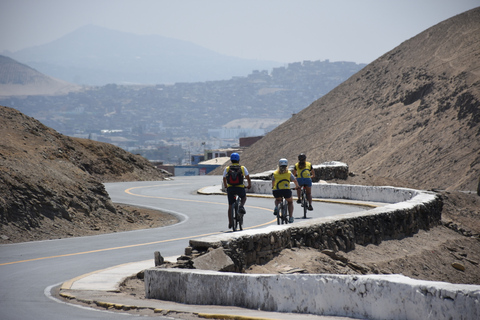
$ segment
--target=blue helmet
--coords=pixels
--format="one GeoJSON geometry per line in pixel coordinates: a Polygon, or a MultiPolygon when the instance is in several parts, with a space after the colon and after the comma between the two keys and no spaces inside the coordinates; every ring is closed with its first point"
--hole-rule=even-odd
{"type": "Polygon", "coordinates": [[[233,161],[239,161],[240,159],[240,157],[238,153],[232,153],[230,157],[230,160],[233,161]]]}

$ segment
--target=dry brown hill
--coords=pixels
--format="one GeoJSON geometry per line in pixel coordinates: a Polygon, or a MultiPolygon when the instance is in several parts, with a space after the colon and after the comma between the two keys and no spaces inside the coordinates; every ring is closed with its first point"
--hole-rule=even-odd
{"type": "Polygon", "coordinates": [[[0,96],[35,95],[54,95],[65,94],[72,91],[80,90],[80,86],[47,76],[28,66],[20,63],[8,57],[0,55],[0,96]]]}
{"type": "Polygon", "coordinates": [[[309,160],[316,164],[333,160],[343,161],[349,165],[350,171],[376,177],[383,181],[396,182],[401,185],[425,188],[476,190],[480,172],[480,8],[476,8],[440,23],[403,43],[370,64],[349,79],[271,132],[245,152],[242,157],[242,162],[251,172],[259,172],[274,168],[279,158],[286,157],[293,163],[299,153],[305,152],[309,160]]]}
{"type": "Polygon", "coordinates": [[[163,175],[142,157],[134,155],[112,145],[88,140],[71,138],[63,135],[14,109],[0,106],[0,191],[0,235],[4,238],[8,238],[14,233],[24,233],[27,240],[27,234],[34,232],[53,232],[67,221],[70,234],[75,234],[75,230],[96,219],[120,219],[104,187],[102,182],[148,180],[164,180],[163,175]]]}

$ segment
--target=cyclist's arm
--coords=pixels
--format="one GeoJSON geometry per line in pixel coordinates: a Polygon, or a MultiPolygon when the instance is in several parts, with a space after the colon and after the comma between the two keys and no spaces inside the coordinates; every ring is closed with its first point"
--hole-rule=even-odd
{"type": "Polygon", "coordinates": [[[314,178],[315,176],[315,170],[313,169],[313,165],[311,165],[311,178],[314,178]]]}
{"type": "Polygon", "coordinates": [[[223,184],[226,189],[228,186],[227,182],[226,177],[223,177],[223,184]]]}
{"type": "Polygon", "coordinates": [[[249,175],[247,175],[246,178],[248,182],[248,186],[247,184],[246,188],[249,189],[251,188],[251,180],[249,175]]]}
{"type": "Polygon", "coordinates": [[[243,166],[244,173],[246,180],[247,178],[248,184],[249,185],[245,186],[248,189],[252,188],[251,187],[251,181],[248,170],[247,168],[243,166]]]}
{"type": "Polygon", "coordinates": [[[226,175],[227,171],[225,167],[223,174],[223,185],[226,189],[228,186],[226,178],[226,175]]]}
{"type": "Polygon", "coordinates": [[[291,176],[291,181],[293,181],[296,187],[296,189],[300,189],[300,187],[297,180],[293,174],[291,176]]]}

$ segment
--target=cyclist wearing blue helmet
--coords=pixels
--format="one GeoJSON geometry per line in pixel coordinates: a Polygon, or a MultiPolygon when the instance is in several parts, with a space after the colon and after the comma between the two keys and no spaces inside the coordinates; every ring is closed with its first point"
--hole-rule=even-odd
{"type": "Polygon", "coordinates": [[[232,206],[235,201],[235,195],[237,195],[241,200],[239,211],[240,213],[245,214],[246,212],[244,206],[247,198],[245,188],[251,188],[251,180],[247,168],[239,165],[240,159],[239,153],[231,153],[230,159],[232,164],[230,166],[226,167],[223,173],[223,185],[227,188],[228,206],[228,211],[229,229],[233,227],[232,210],[232,206]],[[244,183],[244,178],[246,178],[248,183],[246,187],[244,183]]]}

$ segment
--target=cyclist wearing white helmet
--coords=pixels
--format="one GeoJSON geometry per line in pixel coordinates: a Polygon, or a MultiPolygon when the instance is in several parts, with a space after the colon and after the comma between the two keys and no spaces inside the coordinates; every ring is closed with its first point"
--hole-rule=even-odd
{"type": "Polygon", "coordinates": [[[289,169],[288,171],[288,160],[284,158],[279,160],[279,166],[277,170],[273,172],[272,183],[272,191],[275,198],[275,206],[274,215],[278,215],[277,208],[278,204],[282,203],[282,198],[286,199],[288,203],[289,220],[290,224],[294,222],[293,213],[294,208],[293,203],[292,192],[290,188],[290,182],[294,182],[298,190],[300,188],[295,177],[289,169]]]}
{"type": "Polygon", "coordinates": [[[246,215],[246,211],[244,207],[247,198],[245,188],[251,188],[251,180],[247,168],[239,165],[240,159],[239,153],[231,153],[230,159],[232,164],[226,167],[223,173],[223,183],[227,190],[228,204],[228,209],[227,213],[229,222],[229,229],[233,227],[232,206],[235,201],[235,195],[237,195],[241,200],[239,212],[246,215]],[[244,183],[244,178],[248,179],[247,180],[248,184],[246,187],[244,183]]]}

